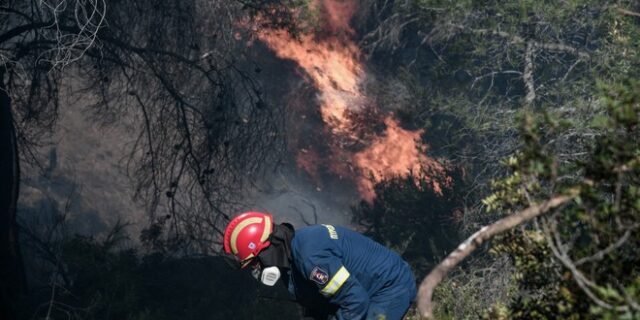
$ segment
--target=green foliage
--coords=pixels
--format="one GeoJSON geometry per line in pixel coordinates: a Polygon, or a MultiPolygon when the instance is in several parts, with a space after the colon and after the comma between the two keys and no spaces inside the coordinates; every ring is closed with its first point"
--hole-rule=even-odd
{"type": "Polygon", "coordinates": [[[434,291],[434,299],[437,303],[434,312],[434,319],[477,319],[486,313],[489,306],[493,305],[495,310],[490,311],[488,319],[506,319],[502,315],[506,313],[505,303],[516,293],[509,277],[511,270],[505,266],[509,261],[504,258],[493,261],[485,258],[468,260],[463,267],[455,271],[442,282],[434,291]]]}
{"type": "Polygon", "coordinates": [[[400,27],[389,20],[381,28],[390,33],[403,35],[395,41],[366,41],[375,43],[373,61],[392,74],[408,74],[400,77],[419,101],[401,109],[407,119],[418,119],[415,124],[424,127],[429,135],[432,122],[423,118],[435,116],[443,118],[439,125],[445,127],[447,122],[456,129],[445,133],[450,143],[443,143],[454,163],[468,166],[470,172],[496,172],[495,163],[516,149],[514,124],[516,112],[522,108],[527,89],[524,82],[526,41],[532,41],[538,44],[532,55],[533,85],[536,95],[532,105],[537,109],[548,111],[552,118],[571,119],[576,130],[587,130],[589,125],[582,120],[594,112],[590,106],[597,88],[597,79],[614,82],[640,73],[640,27],[637,23],[637,18],[620,14],[616,8],[638,9],[636,1],[612,1],[584,0],[562,1],[464,1],[438,0],[408,0],[395,2],[392,13],[406,18],[397,21],[416,21],[400,27]],[[469,137],[474,139],[466,145],[457,143],[469,137]],[[563,46],[564,49],[549,49],[553,47],[563,46]],[[385,43],[394,44],[385,48],[385,43]]]}
{"type": "MultiPolygon", "coordinates": [[[[516,270],[511,279],[518,290],[512,302],[490,309],[487,318],[579,318],[636,316],[619,310],[608,310],[607,305],[624,306],[621,296],[638,299],[635,282],[638,276],[638,231],[628,229],[638,224],[637,212],[640,205],[637,182],[638,133],[638,82],[624,80],[640,75],[640,25],[637,17],[622,13],[619,9],[640,12],[637,1],[572,0],[568,1],[507,1],[399,0],[390,9],[382,5],[377,17],[388,18],[365,37],[364,45],[371,43],[372,59],[383,71],[404,83],[413,96],[406,97],[398,113],[404,124],[425,129],[425,139],[434,147],[430,151],[451,160],[452,165],[463,167],[469,183],[465,195],[465,230],[473,230],[497,218],[560,194],[570,195],[574,200],[552,215],[503,236],[494,243],[491,251],[497,256],[509,254],[516,270]],[[567,250],[570,261],[581,261],[577,269],[588,280],[586,286],[605,306],[598,306],[576,281],[576,277],[556,255],[553,248],[567,250]],[[533,102],[529,104],[524,99],[531,87],[536,92],[533,102]],[[532,71],[531,86],[526,86],[524,74],[528,70],[532,71]],[[562,247],[549,245],[556,234],[562,247]],[[532,49],[529,67],[526,62],[528,44],[532,49]],[[603,251],[607,253],[587,261],[581,260],[603,251]]],[[[473,317],[478,311],[474,303],[456,301],[456,296],[464,300],[479,282],[461,289],[446,281],[440,291],[441,315],[461,317],[473,317]],[[471,306],[465,311],[459,309],[462,303],[471,306]]],[[[399,93],[382,92],[381,102],[399,93]]]]}
{"type": "Polygon", "coordinates": [[[640,317],[639,301],[640,281],[640,204],[640,131],[638,126],[640,113],[640,81],[631,80],[617,85],[600,85],[603,95],[601,102],[607,109],[606,114],[594,117],[593,125],[601,129],[589,150],[589,154],[580,161],[560,162],[557,156],[560,151],[554,143],[555,138],[570,129],[548,115],[524,116],[522,127],[523,145],[519,153],[508,161],[512,173],[494,183],[495,193],[484,200],[489,209],[504,212],[514,211],[559,194],[574,196],[575,201],[536,221],[532,227],[512,231],[499,238],[491,250],[496,253],[505,253],[512,257],[516,268],[515,279],[521,292],[509,307],[510,318],[520,319],[552,319],[559,318],[576,319],[596,317],[634,319],[640,317]]]}

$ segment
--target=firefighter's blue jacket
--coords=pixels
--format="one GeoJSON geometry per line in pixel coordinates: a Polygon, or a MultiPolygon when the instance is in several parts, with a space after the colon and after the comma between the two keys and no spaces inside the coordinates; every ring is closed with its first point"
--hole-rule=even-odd
{"type": "Polygon", "coordinates": [[[341,319],[375,319],[382,315],[388,320],[401,319],[416,295],[415,279],[409,266],[397,254],[372,240],[358,233],[342,227],[327,225],[315,225],[296,230],[291,245],[293,264],[290,276],[289,289],[300,303],[308,307],[337,307],[336,318],[341,319]]]}

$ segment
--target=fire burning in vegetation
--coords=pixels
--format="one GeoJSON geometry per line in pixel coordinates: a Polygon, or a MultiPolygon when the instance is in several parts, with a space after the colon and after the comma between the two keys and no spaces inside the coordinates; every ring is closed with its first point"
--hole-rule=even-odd
{"type": "Polygon", "coordinates": [[[402,128],[392,114],[384,114],[367,97],[364,91],[364,82],[367,78],[367,73],[360,59],[360,51],[352,39],[356,32],[348,24],[357,7],[354,1],[323,0],[316,4],[324,24],[322,30],[312,34],[303,34],[294,39],[290,34],[283,30],[260,30],[257,36],[280,58],[294,61],[300,67],[318,92],[318,100],[320,104],[320,112],[327,136],[328,154],[322,155],[310,146],[299,150],[297,157],[298,166],[306,171],[313,177],[318,177],[319,162],[324,162],[335,175],[351,178],[357,185],[360,195],[370,203],[375,198],[374,183],[382,179],[399,176],[404,177],[411,173],[426,172],[434,189],[440,193],[440,181],[447,183],[445,169],[441,164],[425,155],[427,146],[422,143],[420,138],[422,131],[409,131],[402,128]]]}
{"type": "MultiPolygon", "coordinates": [[[[376,138],[366,149],[353,155],[353,159],[359,169],[370,173],[376,181],[393,176],[405,176],[411,173],[418,173],[424,171],[443,178],[445,170],[443,166],[434,160],[425,156],[427,146],[419,142],[422,131],[413,132],[402,129],[392,117],[388,116],[384,121],[387,127],[384,135],[376,138]]],[[[375,195],[373,191],[374,182],[366,177],[358,177],[358,190],[365,200],[371,201],[375,195]]],[[[441,193],[440,181],[426,176],[436,192],[441,193]]],[[[445,183],[450,183],[449,179],[445,179],[445,183]]]]}

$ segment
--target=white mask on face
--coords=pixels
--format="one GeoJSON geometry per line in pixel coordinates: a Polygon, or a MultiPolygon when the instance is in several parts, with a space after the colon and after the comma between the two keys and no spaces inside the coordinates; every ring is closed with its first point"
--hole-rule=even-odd
{"type": "Polygon", "coordinates": [[[268,286],[274,286],[276,282],[277,282],[281,275],[279,268],[275,266],[274,266],[263,269],[260,278],[261,283],[268,286]]]}

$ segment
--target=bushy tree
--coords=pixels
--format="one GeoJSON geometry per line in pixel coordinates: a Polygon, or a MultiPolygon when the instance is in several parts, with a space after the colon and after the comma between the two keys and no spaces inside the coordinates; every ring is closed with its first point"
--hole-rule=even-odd
{"type": "MultiPolygon", "coordinates": [[[[364,201],[352,209],[353,219],[366,235],[397,252],[412,265],[418,276],[422,276],[432,268],[438,260],[452,250],[459,240],[458,233],[458,227],[463,224],[464,217],[460,192],[462,188],[462,180],[453,178],[460,184],[442,188],[441,192],[435,191],[429,179],[418,175],[404,178],[399,177],[379,182],[375,187],[376,197],[371,205],[364,201]]],[[[453,176],[458,177],[458,173],[454,171],[453,176]]]]}
{"type": "Polygon", "coordinates": [[[74,320],[127,319],[145,320],[194,319],[254,319],[258,316],[263,319],[298,319],[300,311],[285,291],[284,287],[270,290],[261,290],[259,283],[252,278],[248,270],[241,272],[232,269],[223,258],[207,256],[174,257],[161,253],[146,254],[127,246],[126,225],[118,224],[106,237],[71,235],[65,226],[65,215],[56,214],[54,227],[41,234],[29,234],[29,244],[36,246],[29,253],[30,270],[33,274],[29,296],[17,304],[17,319],[54,319],[61,318],[74,320]],[[43,239],[42,234],[55,236],[43,239]]]}
{"type": "MultiPolygon", "coordinates": [[[[19,159],[37,163],[37,150],[46,135],[54,130],[59,113],[66,110],[60,99],[61,92],[79,95],[86,103],[84,110],[99,124],[123,122],[139,129],[132,145],[127,169],[136,185],[136,196],[145,204],[151,221],[162,230],[159,244],[178,250],[212,250],[230,211],[237,205],[248,176],[255,176],[279,157],[284,145],[281,133],[282,110],[267,100],[255,75],[257,69],[244,53],[243,28],[239,23],[265,13],[264,23],[288,24],[283,4],[259,1],[138,1],[134,3],[123,1],[99,1],[56,0],[52,1],[9,1],[0,5],[0,109],[3,123],[0,132],[2,155],[8,159],[2,162],[2,185],[8,188],[2,195],[9,200],[0,213],[8,222],[1,227],[3,243],[9,242],[9,227],[15,225],[15,214],[7,206],[16,199],[19,176],[19,159]],[[159,207],[164,214],[156,216],[159,207]]],[[[295,1],[285,3],[292,6],[305,4],[295,1]]]]}
{"type": "MultiPolygon", "coordinates": [[[[125,122],[138,129],[128,162],[129,173],[136,183],[136,196],[143,200],[155,229],[147,233],[161,247],[175,252],[214,251],[229,210],[236,205],[249,175],[255,175],[279,157],[284,144],[280,136],[280,110],[266,100],[254,76],[255,68],[245,56],[241,22],[261,14],[265,14],[264,22],[286,25],[290,22],[282,4],[270,1],[191,1],[17,0],[10,0],[0,3],[0,186],[0,257],[3,261],[0,274],[1,292],[0,317],[11,318],[12,298],[23,293],[25,286],[19,251],[16,212],[20,178],[20,163],[26,160],[38,168],[37,150],[45,137],[53,131],[60,112],[66,112],[60,96],[68,93],[79,94],[96,123],[125,122]],[[158,208],[164,209],[162,215],[157,216],[158,208]]],[[[287,6],[303,5],[304,1],[286,1],[287,6]]]]}
{"type": "Polygon", "coordinates": [[[561,156],[568,161],[583,153],[572,140],[595,134],[588,124],[591,114],[603,111],[593,103],[598,79],[612,82],[637,74],[640,69],[640,57],[635,53],[640,47],[640,28],[637,24],[638,3],[634,1],[599,1],[587,0],[552,2],[528,1],[494,1],[400,0],[396,1],[366,1],[361,4],[365,8],[357,21],[363,35],[360,42],[370,60],[396,88],[400,82],[414,95],[409,99],[394,99],[402,102],[400,113],[406,121],[426,130],[427,141],[432,133],[439,147],[431,152],[440,152],[454,164],[464,167],[472,182],[469,186],[472,192],[467,205],[475,214],[480,212],[479,201],[488,190],[489,180],[504,172],[498,162],[518,149],[517,115],[521,109],[546,110],[551,117],[572,120],[573,128],[563,133],[566,147],[561,156]],[[448,138],[444,142],[438,141],[442,135],[448,138]]]}
{"type": "MultiPolygon", "coordinates": [[[[469,182],[464,198],[465,218],[464,235],[471,235],[482,226],[505,217],[505,212],[513,212],[533,206],[556,195],[565,197],[568,183],[576,183],[587,171],[587,158],[595,153],[590,147],[608,130],[597,124],[614,118],[603,102],[598,82],[621,83],[625,79],[637,77],[640,67],[638,13],[640,9],[636,1],[577,1],[555,2],[525,1],[410,1],[362,1],[365,8],[357,21],[362,32],[361,44],[368,54],[368,58],[396,89],[401,82],[411,95],[399,95],[400,90],[386,90],[381,100],[389,100],[386,91],[402,103],[399,113],[404,121],[425,129],[427,142],[431,133],[434,137],[434,152],[449,158],[454,165],[463,168],[469,182]],[[550,176],[540,180],[537,198],[528,191],[518,195],[519,199],[529,199],[516,206],[495,210],[495,201],[511,201],[514,193],[497,193],[487,198],[493,191],[490,181],[507,177],[502,181],[512,187],[530,178],[513,177],[501,163],[503,159],[533,151],[545,156],[554,154],[553,167],[548,160],[531,164],[530,169],[556,174],[552,184],[550,176]],[[542,120],[531,115],[525,123],[525,128],[539,128],[535,139],[525,130],[523,141],[518,126],[524,114],[545,114],[542,120]],[[558,185],[565,185],[566,189],[559,193],[558,185]]],[[[484,259],[476,259],[452,277],[482,283],[473,271],[495,266],[484,259]]],[[[532,283],[557,280],[545,275],[553,269],[541,269],[525,276],[532,283]]],[[[595,237],[603,248],[625,235],[624,229],[616,239],[595,237]]],[[[503,242],[520,248],[532,242],[514,238],[503,242]]],[[[473,292],[473,288],[462,286],[455,288],[448,282],[450,293],[473,292]]],[[[505,250],[495,250],[499,262],[504,258],[505,250]]],[[[520,259],[512,259],[521,277],[520,259]]],[[[508,276],[511,264],[500,264],[508,276]]],[[[498,308],[494,316],[507,314],[498,308]]],[[[521,294],[516,296],[527,297],[527,290],[522,289],[521,294]]],[[[535,301],[539,296],[531,295],[527,301],[535,301]]],[[[467,312],[477,312],[475,305],[467,312]]],[[[584,235],[575,242],[586,241],[584,235]]],[[[547,246],[544,252],[554,254],[547,246]]]]}
{"type": "Polygon", "coordinates": [[[607,108],[607,113],[593,118],[592,125],[600,130],[583,159],[572,162],[559,161],[557,146],[547,138],[567,128],[564,123],[548,117],[526,117],[523,130],[525,143],[519,154],[508,161],[513,171],[509,176],[495,183],[497,191],[485,200],[490,208],[507,212],[530,205],[557,194],[571,195],[573,201],[536,220],[529,228],[513,231],[502,237],[494,247],[494,251],[508,253],[513,259],[517,270],[515,276],[521,293],[508,308],[512,318],[533,319],[604,317],[611,318],[635,318],[640,316],[640,250],[640,143],[640,81],[634,80],[619,84],[603,86],[604,95],[601,101],[607,108]]]}
{"type": "Polygon", "coordinates": [[[514,282],[519,290],[508,307],[498,305],[488,314],[490,318],[554,319],[558,317],[575,319],[596,317],[617,318],[636,318],[638,314],[638,263],[639,197],[640,151],[638,125],[640,121],[639,80],[629,80],[622,83],[604,86],[601,102],[608,110],[606,114],[594,117],[591,125],[602,130],[591,141],[583,158],[578,161],[562,161],[558,154],[563,147],[553,137],[570,127],[566,121],[551,118],[545,113],[538,115],[524,114],[522,129],[523,144],[517,153],[506,161],[512,172],[505,177],[494,181],[492,194],[483,200],[489,211],[503,212],[503,218],[477,231],[463,242],[423,279],[418,294],[418,307],[422,317],[433,318],[432,296],[435,288],[451,269],[492,237],[504,233],[493,246],[492,251],[510,256],[515,267],[514,282]]]}

